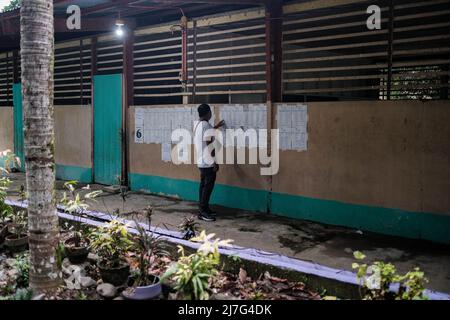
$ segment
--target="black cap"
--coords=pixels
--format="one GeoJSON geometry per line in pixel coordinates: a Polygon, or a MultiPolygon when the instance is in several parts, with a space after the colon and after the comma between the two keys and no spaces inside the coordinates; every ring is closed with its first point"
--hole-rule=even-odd
{"type": "Polygon", "coordinates": [[[207,115],[211,110],[210,106],[207,104],[201,104],[198,108],[199,117],[203,117],[207,115]]]}

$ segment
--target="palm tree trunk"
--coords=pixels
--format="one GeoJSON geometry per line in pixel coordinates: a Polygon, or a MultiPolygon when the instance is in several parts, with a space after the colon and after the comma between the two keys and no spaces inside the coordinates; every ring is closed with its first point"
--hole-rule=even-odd
{"type": "Polygon", "coordinates": [[[54,41],[53,0],[23,0],[21,4],[21,47],[22,87],[24,114],[24,143],[26,178],[28,198],[29,243],[30,249],[30,286],[38,292],[43,290],[55,288],[60,284],[61,273],[57,265],[56,250],[59,239],[59,228],[54,195],[55,175],[54,152],[54,124],[53,91],[54,41]]]}

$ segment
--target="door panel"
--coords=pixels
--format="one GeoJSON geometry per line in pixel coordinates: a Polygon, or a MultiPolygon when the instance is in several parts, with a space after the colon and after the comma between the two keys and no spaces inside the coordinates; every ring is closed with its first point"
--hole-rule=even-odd
{"type": "Polygon", "coordinates": [[[102,75],[94,76],[94,177],[96,183],[108,185],[117,185],[121,176],[122,168],[122,74],[116,74],[112,75],[102,75]]]}
{"type": "Polygon", "coordinates": [[[20,170],[23,171],[25,170],[24,155],[24,144],[23,121],[23,111],[22,96],[21,85],[21,83],[13,84],[13,98],[14,120],[14,152],[21,162],[21,166],[20,170]]]}

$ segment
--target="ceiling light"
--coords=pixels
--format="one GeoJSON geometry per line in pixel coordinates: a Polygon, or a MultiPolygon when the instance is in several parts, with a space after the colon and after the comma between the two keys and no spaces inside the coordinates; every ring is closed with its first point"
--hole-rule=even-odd
{"type": "Polygon", "coordinates": [[[118,19],[115,24],[117,28],[116,29],[116,35],[120,37],[122,37],[124,35],[124,31],[123,27],[124,25],[124,21],[120,19],[118,19]]]}

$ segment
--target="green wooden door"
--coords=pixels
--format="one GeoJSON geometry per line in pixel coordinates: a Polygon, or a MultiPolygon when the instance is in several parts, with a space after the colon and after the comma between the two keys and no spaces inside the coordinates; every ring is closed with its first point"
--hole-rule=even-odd
{"type": "Polygon", "coordinates": [[[102,75],[94,76],[94,179],[96,183],[108,185],[116,185],[121,177],[122,167],[122,74],[115,74],[113,75],[102,75]]]}
{"type": "Polygon", "coordinates": [[[22,96],[21,85],[21,83],[13,84],[13,98],[14,120],[14,152],[20,160],[21,164],[21,169],[23,172],[25,168],[24,157],[24,144],[23,121],[23,111],[22,96]]]}

